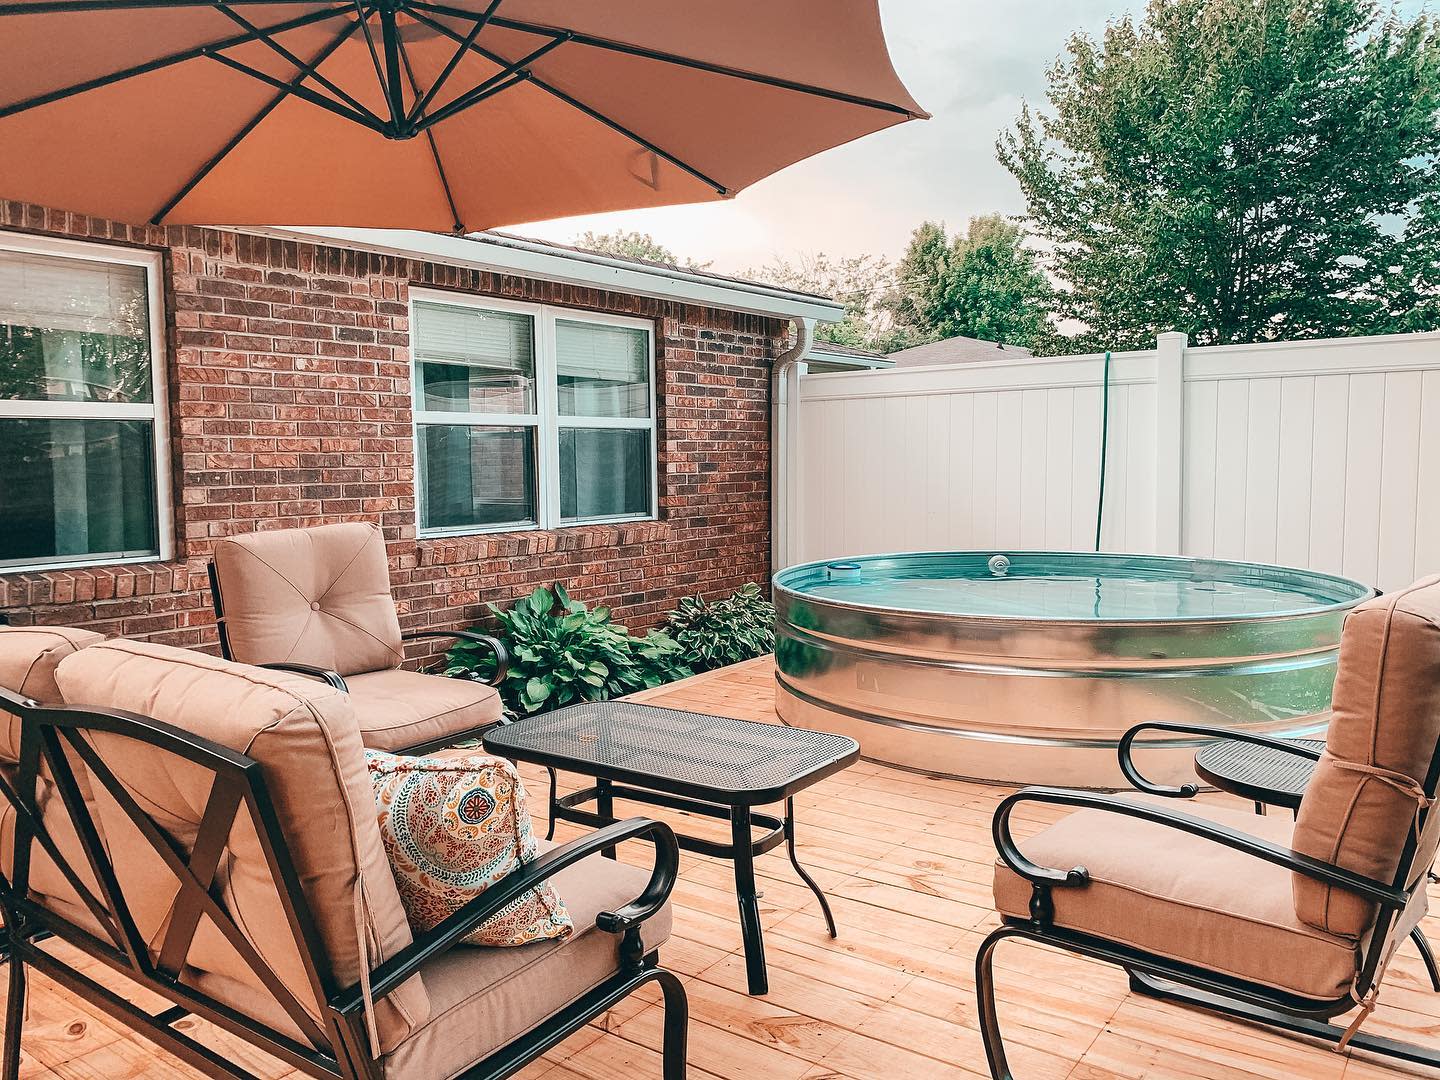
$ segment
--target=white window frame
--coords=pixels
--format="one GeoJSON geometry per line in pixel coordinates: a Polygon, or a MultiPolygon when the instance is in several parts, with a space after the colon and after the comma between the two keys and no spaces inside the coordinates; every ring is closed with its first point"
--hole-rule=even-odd
{"type": "Polygon", "coordinates": [[[151,401],[128,403],[111,402],[35,401],[0,399],[0,419],[37,419],[150,420],[152,427],[154,513],[156,524],[157,551],[138,553],[100,553],[70,558],[43,557],[29,560],[0,560],[0,574],[70,569],[168,561],[174,557],[174,534],[166,375],[166,326],[163,299],[163,256],[158,252],[12,232],[0,231],[0,250],[140,267],[145,270],[149,327],[151,374],[151,401]]]}
{"type": "Polygon", "coordinates": [[[416,529],[419,537],[432,537],[551,530],[658,518],[658,427],[656,413],[656,334],[653,320],[470,294],[412,288],[410,292],[411,361],[416,529]],[[423,410],[415,354],[418,302],[528,315],[533,319],[534,376],[536,381],[536,414],[474,413],[423,410]],[[420,482],[421,462],[420,428],[433,424],[482,427],[533,427],[536,433],[535,459],[536,523],[528,524],[477,525],[431,528],[422,526],[424,493],[420,482]],[[639,418],[560,416],[556,347],[556,321],[603,324],[644,331],[647,346],[648,417],[639,418]],[[646,512],[561,520],[559,431],[568,428],[648,430],[649,434],[650,504],[646,512]]]}

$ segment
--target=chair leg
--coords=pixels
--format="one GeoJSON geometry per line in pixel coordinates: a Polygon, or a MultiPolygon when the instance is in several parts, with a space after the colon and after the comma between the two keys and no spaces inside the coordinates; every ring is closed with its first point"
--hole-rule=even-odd
{"type": "Polygon", "coordinates": [[[4,1080],[18,1080],[21,1060],[21,1041],[27,986],[25,967],[22,956],[12,952],[9,965],[8,992],[3,1049],[3,1058],[0,1062],[0,1077],[4,1080]]]}
{"type": "Polygon", "coordinates": [[[1437,970],[1437,964],[1428,942],[1420,927],[1416,926],[1412,931],[1410,936],[1427,970],[1434,991],[1440,992],[1440,970],[1437,970]]]}
{"type": "Polygon", "coordinates": [[[1012,934],[1003,927],[992,932],[981,944],[976,954],[976,991],[980,1030],[992,1080],[1014,1080],[1005,1055],[999,1024],[995,995],[993,965],[993,952],[1000,941],[1012,934]]]}
{"type": "Polygon", "coordinates": [[[671,972],[662,970],[655,975],[664,995],[663,1080],[685,1080],[687,1073],[687,1053],[689,1012],[687,994],[679,978],[671,972]]]}

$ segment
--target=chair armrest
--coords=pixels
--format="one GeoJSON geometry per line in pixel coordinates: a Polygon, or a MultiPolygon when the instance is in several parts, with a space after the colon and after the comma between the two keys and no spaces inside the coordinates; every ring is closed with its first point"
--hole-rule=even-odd
{"type": "Polygon", "coordinates": [[[1085,884],[1090,877],[1083,865],[1064,870],[1043,867],[1026,858],[1017,847],[1010,830],[1009,817],[1016,806],[1026,802],[1098,810],[1145,820],[1202,838],[1322,882],[1346,890],[1383,906],[1398,910],[1407,904],[1409,897],[1404,890],[1210,821],[1177,811],[1130,802],[1111,796],[1065,789],[1031,787],[1006,798],[997,809],[992,825],[993,838],[1002,861],[1013,871],[1038,886],[1071,886],[1085,884]]]}
{"type": "Polygon", "coordinates": [[[498,686],[508,674],[510,659],[508,652],[502,642],[494,637],[470,631],[441,631],[422,630],[402,633],[402,641],[436,638],[447,638],[458,639],[481,645],[490,649],[495,657],[496,669],[493,675],[485,681],[487,685],[498,686]]]}
{"type": "Polygon", "coordinates": [[[263,664],[253,665],[265,669],[276,670],[296,673],[321,680],[337,690],[348,693],[348,687],[341,676],[337,672],[310,665],[288,662],[272,662],[263,664]]]}
{"type": "Polygon", "coordinates": [[[1220,727],[1153,721],[1139,723],[1126,731],[1118,745],[1119,766],[1125,777],[1135,789],[1148,794],[1180,798],[1192,798],[1199,792],[1198,785],[1189,783],[1176,787],[1160,785],[1146,779],[1134,764],[1132,756],[1133,744],[1138,734],[1147,730],[1153,730],[1210,737],[1248,743],[1315,760],[1319,760],[1320,752],[1288,740],[1220,727]]]}
{"type": "MultiPolygon", "coordinates": [[[[650,880],[638,898],[612,912],[601,912],[596,919],[597,929],[613,933],[635,933],[643,922],[660,911],[672,891],[679,869],[679,848],[673,831],[667,824],[640,816],[617,822],[550,851],[510,873],[427,932],[418,935],[412,943],[370,971],[371,994],[378,1000],[416,973],[426,962],[441,954],[520,897],[561,870],[630,838],[648,838],[656,847],[656,857],[650,880]]],[[[358,983],[336,994],[329,1006],[342,1015],[354,1014],[363,1008],[363,991],[358,983]]]]}

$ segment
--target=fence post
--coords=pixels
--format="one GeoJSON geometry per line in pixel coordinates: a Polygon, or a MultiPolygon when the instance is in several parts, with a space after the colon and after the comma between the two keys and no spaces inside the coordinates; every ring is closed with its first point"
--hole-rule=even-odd
{"type": "Polygon", "coordinates": [[[1159,554],[1178,555],[1183,553],[1184,457],[1185,434],[1184,429],[1184,376],[1187,335],[1178,331],[1158,334],[1155,358],[1156,401],[1155,406],[1155,552],[1159,554]]]}

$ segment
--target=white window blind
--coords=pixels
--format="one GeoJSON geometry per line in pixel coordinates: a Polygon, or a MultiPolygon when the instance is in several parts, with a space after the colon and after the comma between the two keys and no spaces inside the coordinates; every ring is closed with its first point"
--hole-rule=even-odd
{"type": "Polygon", "coordinates": [[[447,361],[467,364],[488,369],[529,373],[533,366],[533,319],[527,315],[429,303],[418,303],[413,330],[415,357],[421,361],[447,361]]]}
{"type": "Polygon", "coordinates": [[[568,378],[627,383],[646,381],[649,361],[648,336],[645,331],[623,327],[558,320],[556,334],[556,357],[558,373],[561,378],[568,378]]]}
{"type": "Polygon", "coordinates": [[[148,333],[148,295],[145,269],[139,266],[74,259],[57,259],[51,256],[0,250],[0,324],[55,330],[144,338],[148,333]]]}

